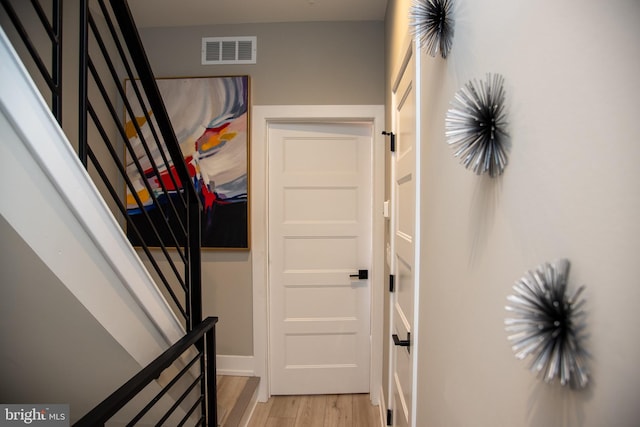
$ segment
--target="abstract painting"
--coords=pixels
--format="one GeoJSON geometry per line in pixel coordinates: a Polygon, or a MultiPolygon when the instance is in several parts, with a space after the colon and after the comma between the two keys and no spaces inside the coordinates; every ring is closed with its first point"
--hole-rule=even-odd
{"type": "MultiPolygon", "coordinates": [[[[248,229],[248,175],[249,167],[248,142],[249,76],[229,76],[223,77],[182,78],[157,79],[157,83],[191,177],[198,193],[203,207],[201,227],[201,244],[203,248],[228,249],[248,249],[249,234],[248,229]]],[[[172,187],[169,197],[176,197],[181,189],[174,189],[166,167],[160,171],[160,177],[146,171],[142,174],[137,172],[130,155],[127,159],[127,173],[144,205],[144,213],[150,217],[163,215],[162,210],[156,208],[153,198],[149,197],[147,188],[158,189],[158,202],[167,197],[160,192],[158,179],[172,187]]],[[[133,233],[128,233],[134,247],[143,243],[149,246],[160,246],[160,242],[141,217],[142,210],[134,201],[131,192],[127,188],[127,205],[128,213],[140,231],[143,242],[137,241],[133,233]]],[[[152,140],[151,129],[139,104],[130,99],[134,115],[145,140],[152,140]]],[[[144,165],[151,164],[141,145],[136,131],[126,134],[138,160],[144,165]]],[[[134,98],[129,80],[127,86],[127,98],[134,98]]],[[[127,129],[134,129],[128,114],[125,119],[127,129]]],[[[157,147],[151,155],[160,157],[157,147]]],[[[150,113],[152,123],[154,116],[150,113]]]]}

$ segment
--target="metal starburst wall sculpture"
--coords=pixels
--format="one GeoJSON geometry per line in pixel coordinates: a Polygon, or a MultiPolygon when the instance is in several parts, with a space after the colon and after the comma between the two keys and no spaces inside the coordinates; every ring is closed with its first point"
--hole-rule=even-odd
{"type": "Polygon", "coordinates": [[[450,51],[452,46],[454,31],[454,22],[452,16],[452,0],[415,0],[410,10],[410,24],[414,35],[419,37],[422,46],[426,46],[427,52],[434,58],[439,51],[442,57],[446,58],[450,51]]]}
{"type": "Polygon", "coordinates": [[[499,74],[488,73],[484,81],[471,80],[457,92],[446,115],[445,132],[448,143],[456,150],[454,155],[461,158],[461,161],[467,169],[471,168],[478,175],[488,172],[491,177],[496,177],[502,173],[507,163],[506,149],[508,136],[506,129],[504,78],[499,74]]]}
{"type": "Polygon", "coordinates": [[[579,299],[584,287],[579,287],[571,296],[567,296],[567,282],[570,264],[568,260],[562,259],[552,263],[543,263],[534,272],[529,272],[513,285],[514,294],[507,297],[510,304],[505,307],[514,317],[505,319],[506,330],[510,334],[508,338],[518,359],[524,359],[532,355],[530,370],[550,382],[558,376],[562,385],[568,385],[572,388],[585,388],[589,380],[586,362],[587,354],[581,344],[584,338],[581,333],[584,328],[582,307],[585,301],[579,299]]]}

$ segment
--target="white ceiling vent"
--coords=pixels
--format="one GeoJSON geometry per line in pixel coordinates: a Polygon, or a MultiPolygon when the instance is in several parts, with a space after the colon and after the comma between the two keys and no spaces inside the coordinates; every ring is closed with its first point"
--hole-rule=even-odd
{"type": "Polygon", "coordinates": [[[256,60],[257,46],[257,39],[254,35],[249,37],[212,37],[202,38],[202,65],[215,64],[254,64],[258,61],[256,60]]]}

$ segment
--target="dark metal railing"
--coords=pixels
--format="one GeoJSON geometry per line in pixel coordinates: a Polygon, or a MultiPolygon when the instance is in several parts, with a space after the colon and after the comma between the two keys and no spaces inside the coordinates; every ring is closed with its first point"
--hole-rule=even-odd
{"type": "MultiPolygon", "coordinates": [[[[171,359],[177,364],[188,346],[194,346],[197,355],[181,369],[181,374],[158,399],[168,394],[175,402],[168,413],[185,409],[186,399],[200,385],[200,397],[187,412],[194,412],[199,404],[203,410],[198,425],[215,422],[216,416],[214,320],[202,321],[200,222],[202,209],[192,174],[183,156],[126,0],[79,0],[79,22],[63,22],[62,0],[46,0],[44,9],[39,0],[0,0],[4,14],[0,14],[0,21],[45,98],[50,101],[52,111],[91,177],[153,278],[189,334],[175,346],[90,413],[97,420],[140,390],[142,383],[149,384],[171,359]],[[67,45],[63,50],[62,29],[67,33],[78,32],[79,45],[67,45]],[[175,395],[172,386],[183,383],[186,378],[194,379],[184,395],[175,395]],[[67,82],[79,82],[77,87],[63,87],[63,72],[67,82]],[[69,102],[77,88],[78,105],[69,102]],[[193,370],[198,365],[201,373],[194,376],[193,370]],[[50,51],[48,60],[41,52],[50,51]]],[[[144,407],[140,417],[151,409],[144,407]]]]}
{"type": "Polygon", "coordinates": [[[4,14],[0,14],[0,23],[11,31],[9,35],[46,99],[50,100],[53,115],[64,129],[62,97],[66,94],[65,117],[78,116],[77,133],[66,125],[65,133],[76,147],[80,158],[134,246],[139,247],[139,254],[188,331],[202,319],[200,281],[200,201],[171,124],[126,0],[79,0],[80,24],[63,24],[62,0],[38,1],[0,0],[4,14]],[[67,81],[79,82],[77,112],[70,111],[69,94],[73,95],[75,88],[62,87],[62,74],[68,75],[67,81]],[[80,47],[68,45],[63,59],[62,30],[79,32],[80,47]],[[66,65],[75,63],[69,56],[69,51],[77,55],[79,67],[66,65]]]}
{"type": "Polygon", "coordinates": [[[123,221],[127,234],[133,243],[138,246],[156,280],[161,286],[177,315],[183,319],[188,331],[202,320],[200,285],[200,201],[170,121],[129,9],[126,0],[81,0],[80,25],[79,156],[88,169],[98,175],[115,211],[123,221]],[[113,174],[119,176],[120,180],[104,179],[113,174]],[[126,189],[124,198],[122,188],[126,189]]]}
{"type": "Polygon", "coordinates": [[[38,18],[34,20],[38,31],[43,32],[49,40],[47,49],[50,50],[50,61],[44,58],[39,45],[32,37],[33,29],[25,26],[20,14],[9,0],[0,0],[1,5],[28,54],[24,56],[32,61],[49,90],[51,110],[58,123],[62,123],[62,6],[62,0],[51,0],[50,13],[46,12],[39,1],[31,0],[31,7],[25,7],[26,1],[21,4],[27,15],[34,15],[38,18]]]}
{"type": "Polygon", "coordinates": [[[215,400],[216,381],[215,358],[215,325],[218,319],[210,316],[202,322],[194,329],[126,383],[100,404],[75,423],[74,427],[91,427],[104,426],[109,420],[117,418],[117,422],[131,426],[140,423],[158,425],[169,425],[182,426],[189,420],[195,421],[196,425],[217,426],[217,404],[215,400]],[[178,367],[180,371],[168,381],[168,384],[159,391],[154,391],[154,396],[144,408],[122,421],[127,414],[119,414],[127,404],[149,385],[176,363],[184,355],[188,355],[188,362],[178,367]],[[170,400],[171,406],[168,411],[153,411],[158,406],[162,406],[164,398],[171,394],[174,387],[182,383],[184,388],[173,393],[179,398],[170,400]]]}
{"type": "Polygon", "coordinates": [[[174,311],[189,331],[202,320],[201,298],[200,241],[201,202],[194,185],[195,177],[186,164],[126,0],[79,0],[79,25],[62,21],[62,0],[45,0],[46,8],[37,0],[0,0],[0,4],[6,13],[0,15],[0,23],[11,31],[9,35],[42,92],[44,97],[50,99],[52,112],[77,150],[80,158],[117,219],[174,311]],[[67,45],[63,56],[62,31],[78,33],[79,46],[67,45]],[[67,77],[67,82],[77,82],[78,105],[71,108],[70,100],[76,88],[62,86],[63,72],[67,77]],[[66,98],[64,106],[67,127],[63,123],[63,94],[66,98]]]}

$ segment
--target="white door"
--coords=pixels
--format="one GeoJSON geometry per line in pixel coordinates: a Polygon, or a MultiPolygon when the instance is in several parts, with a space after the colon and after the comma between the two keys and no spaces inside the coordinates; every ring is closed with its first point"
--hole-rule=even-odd
{"type": "Polygon", "coordinates": [[[415,58],[413,48],[409,47],[393,91],[394,125],[396,151],[392,155],[392,250],[391,269],[394,276],[395,289],[390,299],[392,346],[391,352],[390,405],[393,412],[393,426],[415,426],[413,402],[413,392],[415,377],[414,367],[415,349],[415,316],[414,303],[417,291],[416,222],[417,155],[415,58]]]}
{"type": "Polygon", "coordinates": [[[270,394],[324,394],[369,392],[370,364],[370,280],[352,276],[371,267],[371,216],[372,208],[371,185],[372,127],[370,123],[270,123],[268,131],[269,245],[270,394]]]}

